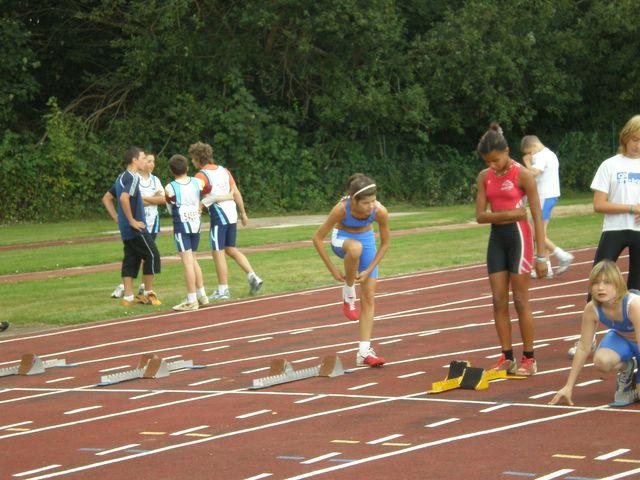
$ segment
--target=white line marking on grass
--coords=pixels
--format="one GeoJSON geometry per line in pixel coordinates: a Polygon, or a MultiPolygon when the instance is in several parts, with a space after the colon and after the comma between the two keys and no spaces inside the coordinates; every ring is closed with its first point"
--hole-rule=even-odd
{"type": "Polygon", "coordinates": [[[80,408],[64,412],[65,415],[70,415],[83,412],[98,409],[103,407],[100,405],[95,405],[93,406],[80,408]]]}
{"type": "Polygon", "coordinates": [[[387,441],[402,437],[404,435],[402,434],[393,434],[385,437],[379,438],[365,443],[372,445],[383,443],[387,441]]]}
{"type": "Polygon", "coordinates": [[[61,465],[57,464],[53,464],[47,466],[32,470],[14,474],[11,476],[16,477],[21,477],[31,475],[37,473],[38,473],[56,468],[61,467],[61,465]]]}
{"type": "Polygon", "coordinates": [[[565,475],[569,473],[574,471],[574,469],[561,469],[543,476],[535,478],[537,479],[535,480],[549,480],[564,476],[565,475]]]}
{"type": "Polygon", "coordinates": [[[178,436],[194,432],[208,428],[209,428],[209,425],[202,425],[194,427],[171,433],[170,436],[178,436]]]}
{"type": "Polygon", "coordinates": [[[261,410],[237,416],[235,418],[239,419],[243,419],[263,414],[271,412],[273,410],[268,409],[265,409],[261,410]]]}
{"type": "Polygon", "coordinates": [[[372,382],[370,383],[364,384],[352,387],[351,386],[348,390],[352,391],[370,387],[370,386],[374,386],[378,384],[377,382],[372,382]]]}
{"type": "Polygon", "coordinates": [[[425,374],[427,373],[423,371],[418,371],[414,372],[397,376],[398,379],[403,379],[412,377],[425,374]]]}
{"type": "Polygon", "coordinates": [[[136,444],[130,444],[99,452],[94,455],[100,456],[102,456],[106,455],[120,451],[125,450],[139,446],[140,444],[134,443],[136,444]]]}
{"type": "Polygon", "coordinates": [[[605,454],[595,457],[595,460],[607,460],[623,454],[628,453],[631,449],[621,448],[605,454]]]}
{"type": "Polygon", "coordinates": [[[316,457],[312,458],[308,460],[300,462],[302,464],[310,464],[314,463],[330,458],[340,455],[341,455],[341,452],[332,452],[316,457]]]}
{"type": "Polygon", "coordinates": [[[327,397],[327,395],[325,394],[319,394],[321,395],[316,395],[311,397],[296,401],[293,403],[300,404],[305,403],[313,401],[327,397]]]}
{"type": "Polygon", "coordinates": [[[461,420],[458,418],[452,417],[454,418],[451,418],[425,425],[425,427],[430,428],[434,428],[443,425],[455,422],[461,420]]]}
{"type": "Polygon", "coordinates": [[[70,376],[68,377],[63,377],[46,381],[47,384],[60,382],[73,379],[76,377],[70,376]]]}
{"type": "Polygon", "coordinates": [[[167,393],[163,390],[158,390],[135,396],[129,397],[130,400],[135,400],[143,398],[145,398],[165,393],[167,393]]]}

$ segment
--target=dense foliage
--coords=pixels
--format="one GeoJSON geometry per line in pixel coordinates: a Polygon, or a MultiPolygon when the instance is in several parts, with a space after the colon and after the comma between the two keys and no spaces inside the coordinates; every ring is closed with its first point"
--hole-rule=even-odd
{"type": "Polygon", "coordinates": [[[472,200],[475,176],[483,165],[474,152],[476,141],[492,120],[501,122],[517,159],[520,136],[534,132],[561,157],[563,188],[587,190],[597,164],[616,150],[618,128],[636,111],[640,100],[638,52],[640,39],[634,0],[313,0],[1,0],[0,37],[3,47],[0,68],[0,222],[75,217],[101,210],[100,198],[120,170],[122,153],[129,145],[138,145],[159,155],[157,174],[166,181],[166,160],[172,153],[186,153],[189,144],[201,139],[214,145],[218,162],[232,169],[250,209],[274,212],[324,209],[343,191],[345,178],[355,171],[367,172],[377,180],[384,200],[408,201],[426,206],[472,200]]]}

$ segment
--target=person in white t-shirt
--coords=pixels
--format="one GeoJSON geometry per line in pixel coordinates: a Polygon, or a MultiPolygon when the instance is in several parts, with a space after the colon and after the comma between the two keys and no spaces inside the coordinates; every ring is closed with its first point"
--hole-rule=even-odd
{"type": "MultiPolygon", "coordinates": [[[[594,211],[604,214],[603,228],[594,259],[594,265],[603,260],[610,260],[616,262],[623,250],[628,248],[629,262],[627,289],[640,290],[640,115],[636,115],[629,119],[619,134],[619,147],[616,155],[604,161],[598,168],[590,187],[594,192],[594,211]]],[[[574,357],[576,346],[569,348],[568,357],[574,357]]],[[[592,344],[592,351],[595,351],[595,339],[592,344]]],[[[592,299],[589,293],[588,300],[592,299]]]]}
{"type": "MultiPolygon", "coordinates": [[[[551,217],[552,210],[559,200],[560,194],[559,163],[557,156],[534,135],[527,135],[521,139],[521,151],[523,155],[523,161],[528,170],[534,175],[536,182],[541,205],[543,225],[545,230],[545,246],[547,251],[558,259],[559,263],[556,274],[560,274],[566,271],[574,259],[574,256],[556,245],[548,236],[547,230],[551,217]]],[[[554,273],[549,259],[546,278],[552,278],[554,273]]],[[[533,271],[531,276],[536,277],[533,271]]]]}

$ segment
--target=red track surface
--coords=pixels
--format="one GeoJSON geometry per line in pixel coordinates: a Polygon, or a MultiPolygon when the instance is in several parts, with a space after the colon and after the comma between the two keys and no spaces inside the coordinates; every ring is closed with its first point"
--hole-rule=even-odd
{"type": "MultiPolygon", "coordinates": [[[[455,390],[436,395],[425,394],[433,382],[444,379],[451,360],[469,360],[473,366],[490,367],[499,351],[492,319],[488,282],[482,265],[379,280],[374,347],[389,362],[381,369],[354,369],[357,325],[342,318],[337,287],[220,304],[193,313],[173,313],[50,331],[1,339],[0,368],[15,365],[23,353],[37,353],[43,360],[63,359],[74,368],[51,367],[42,375],[0,377],[0,413],[1,478],[36,479],[288,479],[316,478],[339,479],[511,479],[528,478],[597,479],[640,478],[640,448],[638,444],[639,404],[619,410],[607,407],[615,387],[614,375],[603,377],[593,368],[584,368],[574,393],[575,407],[546,405],[552,393],[564,383],[571,363],[565,354],[578,331],[593,251],[575,252],[577,262],[563,275],[552,280],[531,281],[531,297],[536,319],[536,352],[540,373],[530,379],[495,381],[484,391],[455,390]],[[312,378],[251,391],[252,379],[267,376],[271,358],[287,358],[297,370],[318,365],[323,356],[338,354],[351,373],[333,378],[312,378]],[[131,380],[108,386],[96,387],[102,375],[135,368],[141,355],[151,351],[170,361],[180,358],[208,368],[175,371],[167,378],[131,380]]],[[[514,322],[515,354],[521,355],[519,330],[514,322]]]]}

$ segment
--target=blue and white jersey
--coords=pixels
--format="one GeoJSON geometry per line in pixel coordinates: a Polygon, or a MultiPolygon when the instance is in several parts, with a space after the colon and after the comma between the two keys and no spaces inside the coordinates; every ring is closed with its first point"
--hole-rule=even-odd
{"type": "Polygon", "coordinates": [[[229,194],[235,185],[235,181],[229,171],[225,168],[219,165],[214,165],[208,164],[196,174],[200,178],[205,181],[205,185],[211,185],[212,189],[210,193],[203,199],[203,204],[208,208],[211,220],[211,226],[235,224],[238,220],[237,206],[234,200],[227,200],[214,203],[213,200],[216,196],[229,194]]]}
{"type": "Polygon", "coordinates": [[[118,201],[118,224],[122,240],[130,240],[141,234],[130,226],[120,203],[120,195],[124,192],[129,193],[129,200],[132,214],[135,220],[141,221],[145,221],[144,207],[139,183],[140,179],[139,174],[126,170],[119,175],[110,191],[118,201]]]}
{"type": "MultiPolygon", "coordinates": [[[[143,197],[154,197],[158,191],[163,193],[163,187],[158,177],[150,173],[148,179],[146,179],[140,174],[140,190],[143,197]]],[[[159,222],[158,205],[144,205],[145,217],[148,233],[155,234],[159,232],[159,222]]]]}
{"type": "Polygon", "coordinates": [[[199,208],[201,188],[201,185],[197,179],[192,177],[187,177],[189,178],[179,181],[174,180],[166,186],[165,191],[168,197],[175,197],[175,204],[167,204],[173,219],[174,233],[199,233],[201,224],[199,208]]]}

